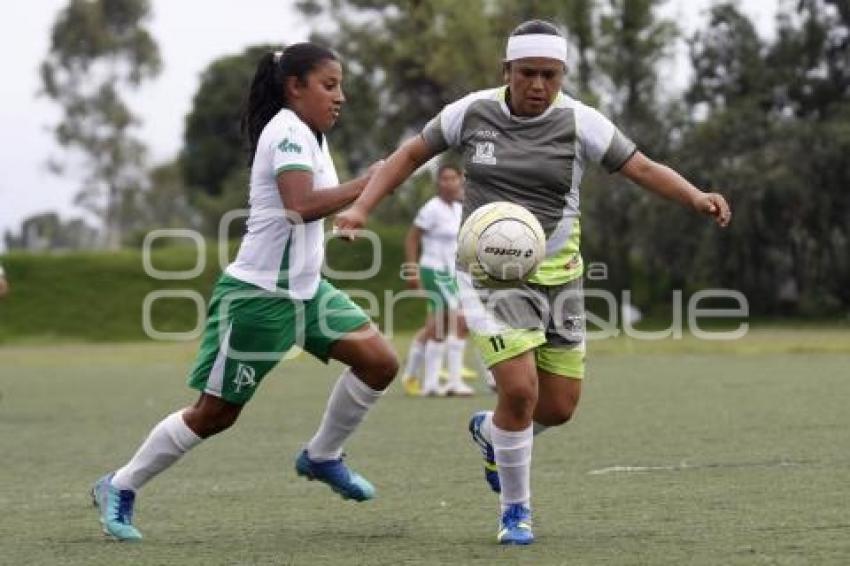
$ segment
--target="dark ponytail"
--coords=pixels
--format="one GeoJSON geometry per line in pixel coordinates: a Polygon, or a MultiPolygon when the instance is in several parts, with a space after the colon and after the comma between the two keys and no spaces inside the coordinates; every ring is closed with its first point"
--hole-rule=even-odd
{"type": "Polygon", "coordinates": [[[286,105],[285,92],[286,78],[294,76],[301,82],[305,82],[308,74],[325,60],[338,60],[337,55],[331,50],[313,43],[305,42],[291,45],[282,51],[265,53],[260,60],[253,78],[241,121],[241,130],[249,148],[249,159],[253,160],[261,133],[270,120],[286,105]]]}

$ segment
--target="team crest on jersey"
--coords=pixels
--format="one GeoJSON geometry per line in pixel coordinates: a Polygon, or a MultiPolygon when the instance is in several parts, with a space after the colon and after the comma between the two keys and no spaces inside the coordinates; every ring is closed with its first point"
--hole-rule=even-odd
{"type": "Polygon", "coordinates": [[[240,393],[242,387],[256,387],[255,370],[253,367],[240,363],[237,364],[237,370],[233,382],[236,387],[235,389],[235,393],[240,393]]]}
{"type": "Polygon", "coordinates": [[[285,153],[295,153],[302,154],[302,147],[301,145],[291,141],[287,138],[283,138],[285,139],[278,145],[279,150],[285,153]]]}
{"type": "Polygon", "coordinates": [[[490,141],[475,142],[475,151],[471,159],[472,163],[488,165],[494,165],[498,162],[495,156],[495,144],[490,141]]]}

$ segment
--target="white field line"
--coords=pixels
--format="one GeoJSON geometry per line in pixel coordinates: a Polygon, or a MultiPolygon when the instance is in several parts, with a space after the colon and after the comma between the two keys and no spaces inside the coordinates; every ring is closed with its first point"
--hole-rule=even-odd
{"type": "Polygon", "coordinates": [[[796,462],[783,459],[781,460],[775,460],[759,462],[724,462],[697,464],[689,464],[685,460],[675,465],[655,465],[647,466],[625,465],[617,465],[588,471],[588,475],[601,475],[615,473],[641,473],[661,471],[671,471],[676,472],[681,471],[701,469],[720,468],[775,467],[798,466],[807,462],[796,462]]]}
{"type": "Polygon", "coordinates": [[[629,473],[636,472],[665,471],[675,471],[683,468],[680,466],[642,466],[620,465],[613,466],[589,471],[588,475],[600,475],[612,473],[618,473],[625,472],[629,473]]]}

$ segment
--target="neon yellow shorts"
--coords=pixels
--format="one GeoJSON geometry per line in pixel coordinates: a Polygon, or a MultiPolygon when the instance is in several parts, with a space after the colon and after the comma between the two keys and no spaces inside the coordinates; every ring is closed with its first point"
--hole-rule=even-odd
{"type": "Polygon", "coordinates": [[[585,316],[581,278],[556,286],[545,286],[529,283],[507,290],[493,290],[476,287],[467,273],[458,272],[457,277],[462,305],[471,336],[486,365],[490,367],[528,351],[534,350],[536,366],[541,370],[567,377],[582,379],[585,373],[585,316]]]}
{"type": "Polygon", "coordinates": [[[510,359],[530,350],[534,350],[535,358],[535,363],[538,368],[553,374],[579,379],[583,379],[585,372],[585,363],[586,351],[584,342],[571,347],[547,345],[544,332],[540,330],[508,330],[502,333],[493,335],[482,335],[471,330],[470,334],[476,347],[481,355],[486,366],[491,367],[503,361],[510,359]]]}

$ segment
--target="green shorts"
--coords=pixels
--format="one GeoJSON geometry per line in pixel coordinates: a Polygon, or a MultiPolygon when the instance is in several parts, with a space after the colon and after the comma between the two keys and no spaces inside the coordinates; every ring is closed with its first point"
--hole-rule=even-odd
{"type": "Polygon", "coordinates": [[[331,347],[337,340],[368,323],[371,319],[347,296],[322,278],[315,296],[307,301],[288,298],[285,292],[270,292],[223,273],[214,288],[208,312],[208,319],[198,354],[188,379],[189,386],[236,404],[244,404],[250,399],[262,379],[285,355],[296,347],[303,349],[324,362],[328,360],[331,347]]]}
{"type": "Polygon", "coordinates": [[[490,290],[475,287],[468,274],[459,271],[458,279],[465,318],[474,342],[486,365],[490,367],[533,349],[537,367],[547,372],[571,378],[583,379],[585,371],[585,317],[581,278],[556,286],[548,286],[526,283],[515,289],[490,290]]]}
{"type": "Polygon", "coordinates": [[[458,288],[454,275],[448,271],[442,270],[437,270],[429,267],[419,266],[419,276],[423,289],[427,292],[428,302],[428,312],[433,313],[445,310],[455,310],[459,307],[458,296],[458,288]]]}

